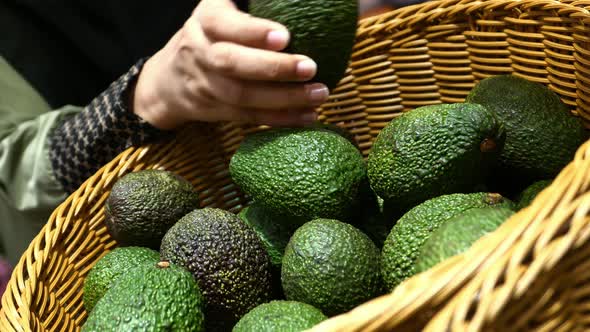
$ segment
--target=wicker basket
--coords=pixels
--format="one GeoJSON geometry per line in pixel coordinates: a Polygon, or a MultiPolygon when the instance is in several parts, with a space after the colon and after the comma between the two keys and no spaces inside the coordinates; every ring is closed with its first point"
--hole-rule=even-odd
{"type": "MultiPolygon", "coordinates": [[[[477,81],[491,75],[511,73],[548,85],[577,114],[590,122],[590,1],[512,0],[484,1],[435,1],[404,8],[360,21],[354,54],[346,76],[319,111],[321,121],[339,124],[352,132],[366,156],[379,131],[395,116],[422,105],[461,102],[477,81]]],[[[314,327],[314,331],[438,330],[443,331],[509,331],[530,330],[553,331],[586,330],[590,325],[590,168],[590,141],[579,149],[574,161],[563,170],[555,181],[536,198],[532,206],[516,214],[492,234],[481,239],[468,251],[406,281],[391,293],[368,302],[347,313],[332,318],[314,327]]],[[[103,204],[114,182],[129,171],[152,168],[171,170],[189,179],[201,193],[203,206],[214,206],[236,212],[247,202],[227,173],[229,160],[245,134],[266,128],[225,124],[197,124],[181,132],[173,143],[128,149],[90,178],[56,210],[18,263],[2,302],[0,331],[77,331],[86,318],[81,293],[84,278],[94,263],[116,245],[103,226],[103,204]]]]}

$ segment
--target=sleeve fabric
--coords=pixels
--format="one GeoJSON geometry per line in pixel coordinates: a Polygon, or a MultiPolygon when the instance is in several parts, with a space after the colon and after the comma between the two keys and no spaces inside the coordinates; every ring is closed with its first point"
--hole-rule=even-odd
{"type": "Polygon", "coordinates": [[[65,190],[70,193],[76,190],[81,184],[101,167],[129,147],[167,139],[172,136],[172,132],[157,129],[130,111],[127,104],[129,87],[134,83],[145,60],[142,59],[116,81],[111,84],[109,88],[97,97],[81,112],[66,120],[51,134],[49,142],[49,156],[54,174],[65,190]]]}

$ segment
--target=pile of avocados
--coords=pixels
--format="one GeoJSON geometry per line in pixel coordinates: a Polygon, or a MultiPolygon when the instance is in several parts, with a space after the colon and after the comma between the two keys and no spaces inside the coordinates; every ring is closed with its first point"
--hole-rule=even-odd
{"type": "Polygon", "coordinates": [[[120,245],[100,259],[85,278],[83,300],[89,314],[82,331],[304,331],[333,316],[344,313],[369,300],[392,291],[405,280],[469,249],[475,242],[495,230],[518,211],[527,208],[573,158],[577,149],[589,137],[580,120],[545,86],[511,75],[489,77],[477,83],[463,103],[422,106],[395,118],[378,134],[366,159],[344,128],[321,124],[297,128],[273,128],[246,136],[229,162],[229,175],[250,200],[238,213],[212,207],[202,207],[199,192],[184,178],[165,170],[136,171],[119,178],[105,202],[105,224],[120,245]]]}
{"type": "MultiPolygon", "coordinates": [[[[106,229],[119,245],[99,259],[85,277],[82,298],[88,316],[81,331],[303,331],[394,289],[405,280],[469,249],[474,243],[495,230],[518,211],[527,208],[571,160],[588,135],[580,119],[546,86],[511,75],[498,75],[478,81],[463,103],[428,105],[405,112],[391,120],[374,141],[368,156],[364,158],[352,134],[342,127],[323,123],[297,128],[272,128],[246,136],[229,162],[229,175],[250,201],[237,213],[204,204],[200,192],[186,179],[169,171],[156,169],[131,172],[118,179],[104,203],[106,229]]],[[[344,74],[352,49],[357,19],[357,1],[325,0],[312,11],[294,0],[250,0],[252,15],[273,19],[287,25],[293,37],[285,52],[308,54],[318,62],[318,73],[314,79],[333,88],[344,74]],[[333,58],[335,48],[341,53],[333,58]]]]}

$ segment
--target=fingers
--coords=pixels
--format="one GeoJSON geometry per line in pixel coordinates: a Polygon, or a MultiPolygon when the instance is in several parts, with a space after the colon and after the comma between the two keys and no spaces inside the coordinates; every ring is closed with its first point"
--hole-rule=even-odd
{"type": "Polygon", "coordinates": [[[211,76],[208,81],[208,93],[218,100],[228,104],[242,107],[264,109],[314,108],[320,105],[328,99],[329,91],[325,85],[318,83],[301,84],[281,83],[274,83],[259,82],[236,80],[221,76],[211,76]]]}
{"type": "Polygon", "coordinates": [[[318,119],[315,111],[310,109],[271,110],[265,110],[246,108],[238,108],[230,107],[220,111],[222,112],[223,121],[232,121],[255,124],[274,126],[305,126],[311,124],[318,119]]]}
{"type": "Polygon", "coordinates": [[[295,55],[251,48],[231,43],[223,42],[219,42],[211,45],[206,54],[201,54],[204,63],[211,70],[229,76],[242,79],[265,81],[305,81],[310,79],[316,74],[317,66],[315,62],[309,58],[301,55],[295,55]]]}
{"type": "Polygon", "coordinates": [[[228,0],[204,0],[196,13],[196,15],[206,36],[213,42],[222,41],[230,42],[252,47],[278,51],[286,47],[289,41],[289,31],[282,25],[273,21],[255,17],[240,11],[228,0]]]}

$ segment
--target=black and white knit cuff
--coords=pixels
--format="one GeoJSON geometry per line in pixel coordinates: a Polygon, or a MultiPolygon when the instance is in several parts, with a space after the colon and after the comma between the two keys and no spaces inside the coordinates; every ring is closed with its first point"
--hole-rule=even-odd
{"type": "Polygon", "coordinates": [[[157,129],[130,111],[128,107],[129,95],[129,89],[135,81],[146,59],[142,59],[97,97],[81,112],[67,119],[52,132],[49,144],[49,154],[54,174],[68,193],[75,191],[83,182],[120,153],[129,147],[168,139],[173,136],[173,132],[157,129]]]}

